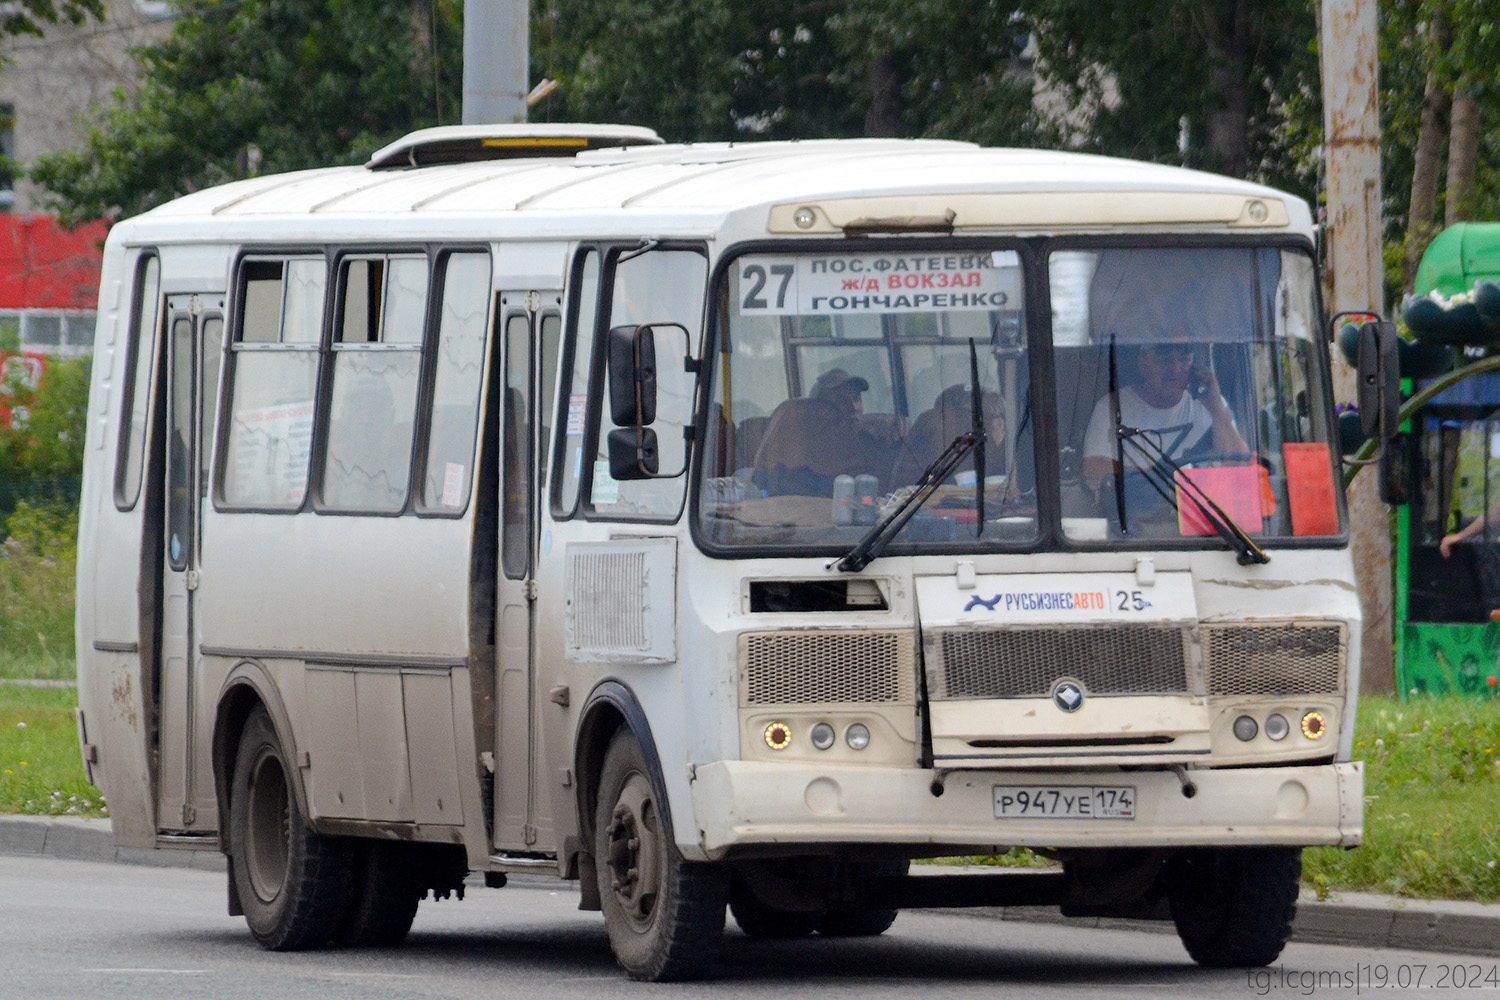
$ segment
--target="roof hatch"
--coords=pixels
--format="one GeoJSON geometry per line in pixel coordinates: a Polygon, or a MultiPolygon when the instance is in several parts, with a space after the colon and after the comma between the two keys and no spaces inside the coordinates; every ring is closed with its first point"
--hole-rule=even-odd
{"type": "Polygon", "coordinates": [[[365,165],[370,170],[395,169],[524,157],[555,157],[570,156],[587,149],[662,144],[662,140],[653,129],[637,126],[559,123],[490,124],[438,127],[415,131],[375,152],[365,165]]]}

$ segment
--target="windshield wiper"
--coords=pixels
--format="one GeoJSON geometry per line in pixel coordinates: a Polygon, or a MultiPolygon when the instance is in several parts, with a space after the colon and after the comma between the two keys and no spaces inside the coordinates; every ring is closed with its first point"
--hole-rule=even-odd
{"type": "Polygon", "coordinates": [[[983,444],[983,435],[971,429],[956,437],[947,447],[922,473],[914,489],[867,532],[850,552],[829,565],[843,572],[858,572],[879,556],[917,510],[947,478],[970,450],[983,444]]]}
{"type": "Polygon", "coordinates": [[[1110,400],[1112,424],[1116,429],[1114,490],[1118,518],[1122,535],[1129,535],[1126,514],[1126,500],[1124,484],[1124,437],[1121,419],[1115,335],[1111,335],[1109,343],[1108,366],[1108,391],[1110,400]]]}
{"type": "MultiPolygon", "coordinates": [[[[1143,478],[1175,509],[1181,509],[1176,496],[1185,497],[1205,520],[1236,554],[1240,565],[1269,563],[1271,557],[1256,544],[1246,531],[1153,440],[1149,432],[1141,429],[1119,426],[1117,435],[1121,449],[1127,441],[1151,462],[1150,468],[1142,470],[1143,478]],[[1172,483],[1161,482],[1165,477],[1156,467],[1158,462],[1167,465],[1175,475],[1172,483]],[[1167,489],[1175,485],[1175,490],[1167,489]]],[[[1122,473],[1117,475],[1117,481],[1124,478],[1122,473]]]]}

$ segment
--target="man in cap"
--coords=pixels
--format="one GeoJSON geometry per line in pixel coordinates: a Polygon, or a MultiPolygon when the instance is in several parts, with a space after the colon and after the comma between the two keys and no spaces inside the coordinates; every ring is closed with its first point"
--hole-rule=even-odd
{"type": "Polygon", "coordinates": [[[791,494],[831,496],[834,477],[844,474],[855,475],[871,470],[878,443],[860,426],[863,409],[862,394],[871,388],[868,381],[841,368],[832,368],[819,375],[807,397],[784,401],[771,416],[755,459],[756,481],[772,495],[791,494]]]}

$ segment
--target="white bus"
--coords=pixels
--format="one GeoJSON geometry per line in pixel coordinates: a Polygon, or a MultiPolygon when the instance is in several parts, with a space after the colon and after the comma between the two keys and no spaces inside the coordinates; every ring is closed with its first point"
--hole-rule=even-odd
{"type": "Polygon", "coordinates": [[[461,894],[466,874],[546,873],[579,883],[583,909],[602,909],[613,951],[631,977],[656,980],[702,974],[730,913],[749,936],[880,934],[904,906],[1050,904],[1069,914],[1171,918],[1195,961],[1219,966],[1269,963],[1290,934],[1303,846],[1360,843],[1363,774],[1351,757],[1360,616],[1350,556],[1312,222],[1306,203],[1267,187],[1148,163],[935,141],[865,140],[668,146],[640,127],[518,125],[418,131],[357,166],[256,178],[192,194],[113,227],[105,250],[82,504],[78,601],[80,723],[84,755],[121,845],[216,850],[228,855],[228,904],[268,949],[399,943],[424,895],[461,894]],[[1020,845],[1056,859],[1055,869],[955,875],[911,860],[997,853],[1020,845]]]}

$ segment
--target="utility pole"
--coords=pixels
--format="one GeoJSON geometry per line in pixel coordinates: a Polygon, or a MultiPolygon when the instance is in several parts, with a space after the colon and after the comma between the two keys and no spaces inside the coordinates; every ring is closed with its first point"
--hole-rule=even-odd
{"type": "Polygon", "coordinates": [[[529,0],[465,0],[464,21],[463,124],[524,123],[527,119],[527,98],[529,75],[529,0]]]}
{"type": "MultiPolygon", "coordinates": [[[[1380,134],[1378,111],[1378,37],[1376,0],[1319,0],[1319,45],[1324,106],[1327,191],[1327,271],[1330,313],[1361,311],[1384,314],[1382,249],[1380,134]]],[[[1351,545],[1364,618],[1360,672],[1362,693],[1390,693],[1394,688],[1392,583],[1389,509],[1379,500],[1377,477],[1367,474],[1356,478],[1349,496],[1351,545]]],[[[1334,350],[1335,394],[1341,401],[1355,400],[1356,374],[1334,350]]]]}

